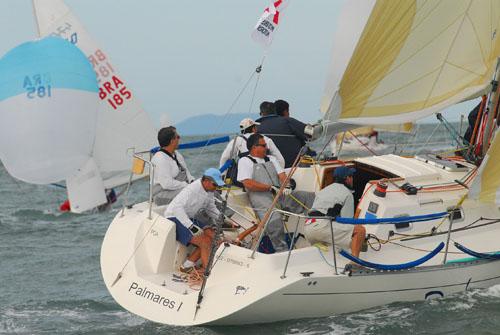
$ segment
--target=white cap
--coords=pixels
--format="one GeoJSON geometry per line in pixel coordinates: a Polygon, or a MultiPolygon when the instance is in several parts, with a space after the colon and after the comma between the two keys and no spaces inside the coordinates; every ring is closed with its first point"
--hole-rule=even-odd
{"type": "Polygon", "coordinates": [[[260,123],[256,122],[249,118],[244,118],[240,123],[240,129],[243,130],[244,130],[252,126],[256,125],[260,125],[260,123]]]}

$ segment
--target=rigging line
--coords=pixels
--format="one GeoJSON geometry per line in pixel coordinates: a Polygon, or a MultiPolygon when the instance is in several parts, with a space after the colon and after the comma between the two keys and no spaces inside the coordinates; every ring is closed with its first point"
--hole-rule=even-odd
{"type": "Polygon", "coordinates": [[[308,207],[298,199],[292,194],[289,194],[288,196],[299,205],[305,209],[308,210],[310,210],[310,208],[308,207]]]}
{"type": "MultiPolygon", "coordinates": [[[[420,126],[418,123],[417,126],[414,132],[411,137],[408,138],[408,140],[401,148],[399,152],[399,155],[402,155],[403,151],[412,143],[411,145],[414,146],[415,144],[417,134],[420,128],[420,126]]],[[[394,152],[395,154],[396,152],[396,146],[394,152]]]]}
{"type": "MultiPolygon", "coordinates": [[[[400,243],[389,241],[388,242],[388,243],[408,249],[418,251],[430,253],[432,250],[430,250],[419,248],[407,246],[400,243]]],[[[449,251],[446,253],[450,254],[463,254],[460,252],[453,252],[449,251]]],[[[438,253],[442,254],[446,252],[443,251],[439,251],[438,253]]]]}
{"type": "Polygon", "coordinates": [[[326,142],[322,149],[318,155],[319,158],[323,153],[328,145],[330,144],[333,139],[334,136],[336,136],[336,134],[332,134],[332,135],[328,141],[326,141],[326,142]]]}
{"type": "MultiPolygon", "coordinates": [[[[256,70],[253,70],[252,73],[242,88],[237,95],[224,115],[222,120],[209,138],[209,140],[210,140],[216,137],[218,132],[221,127],[223,123],[231,112],[236,104],[239,100],[241,96],[245,91],[257,72],[256,70]]],[[[203,155],[205,151],[209,142],[208,140],[207,143],[202,148],[199,155],[203,155]]]]}
{"type": "Polygon", "coordinates": [[[378,156],[378,154],[372,150],[365,144],[350,130],[349,129],[349,133],[362,145],[373,155],[376,156],[378,156]]]}
{"type": "Polygon", "coordinates": [[[336,266],[332,264],[327,260],[318,246],[314,245],[318,251],[321,257],[326,264],[333,268],[336,268],[342,270],[342,268],[340,267],[334,267],[336,266]]]}
{"type": "MultiPolygon", "coordinates": [[[[392,239],[386,240],[385,239],[386,243],[394,240],[409,241],[423,238],[432,237],[443,235],[449,233],[446,231],[439,231],[431,235],[428,233],[412,234],[408,234],[394,233],[400,236],[400,237],[392,239]]],[[[477,220],[463,227],[452,229],[451,232],[454,233],[482,227],[500,223],[500,219],[476,225],[475,224],[480,220],[477,220]]]]}
{"type": "Polygon", "coordinates": [[[415,152],[415,155],[417,155],[424,149],[422,148],[426,148],[432,137],[437,130],[441,127],[441,123],[438,123],[437,125],[432,132],[428,138],[426,142],[420,149],[415,152]]]}
{"type": "Polygon", "coordinates": [[[249,106],[249,111],[248,113],[250,114],[252,110],[255,97],[259,82],[260,82],[261,73],[263,65],[267,55],[267,51],[265,51],[265,52],[259,66],[257,67],[255,71],[257,72],[257,77],[253,91],[250,105],[249,106]]]}

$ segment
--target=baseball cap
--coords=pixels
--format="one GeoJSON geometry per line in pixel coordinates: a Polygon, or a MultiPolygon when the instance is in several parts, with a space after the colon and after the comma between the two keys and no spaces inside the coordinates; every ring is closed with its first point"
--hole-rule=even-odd
{"type": "Polygon", "coordinates": [[[240,129],[243,130],[244,130],[252,126],[256,125],[260,125],[260,123],[256,122],[253,120],[249,118],[244,118],[240,123],[240,129]]]}
{"type": "Polygon", "coordinates": [[[342,166],[337,168],[336,168],[333,173],[333,177],[338,178],[345,178],[349,176],[352,176],[356,171],[356,169],[351,167],[342,166]]]}
{"type": "Polygon", "coordinates": [[[203,174],[203,176],[211,178],[218,186],[223,186],[225,185],[223,181],[221,176],[221,172],[218,169],[214,168],[208,168],[203,174]]]}

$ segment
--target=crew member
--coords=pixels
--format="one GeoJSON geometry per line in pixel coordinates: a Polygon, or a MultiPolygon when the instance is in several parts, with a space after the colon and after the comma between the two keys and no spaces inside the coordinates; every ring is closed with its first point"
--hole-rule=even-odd
{"type": "MultiPolygon", "coordinates": [[[[248,154],[247,143],[247,139],[253,134],[257,132],[258,123],[249,118],[244,118],[240,123],[240,129],[241,135],[239,135],[234,139],[229,142],[222,154],[220,160],[220,166],[223,166],[226,162],[226,161],[235,157],[240,158],[248,154]]],[[[269,151],[269,155],[275,157],[279,163],[281,167],[284,167],[285,161],[279,150],[271,139],[265,136],[264,135],[264,139],[267,145],[269,151]]]]}
{"type": "Polygon", "coordinates": [[[181,272],[187,272],[194,267],[197,260],[201,258],[203,269],[207,266],[210,253],[211,242],[214,237],[214,230],[211,228],[219,217],[220,213],[215,204],[214,195],[216,188],[225,185],[222,180],[220,171],[215,168],[209,168],[204,173],[202,178],[196,180],[183,189],[170,203],[165,211],[164,216],[175,223],[176,227],[176,240],[185,245],[192,244],[198,247],[188,256],[181,268],[181,272]]]}
{"type": "MultiPolygon", "coordinates": [[[[354,215],[354,200],[352,192],[353,184],[353,176],[355,172],[354,168],[342,166],[335,169],[333,173],[334,179],[334,183],[322,189],[317,194],[309,214],[311,216],[326,216],[334,217],[338,216],[352,218],[354,215]]],[[[365,238],[366,232],[365,228],[360,225],[356,225],[340,224],[332,221],[335,245],[346,248],[350,247],[351,253],[358,258],[365,238]]],[[[304,226],[304,234],[311,244],[321,242],[331,244],[332,240],[330,224],[331,221],[327,219],[308,219],[304,226]]]]}
{"type": "MultiPolygon", "coordinates": [[[[266,155],[267,149],[267,145],[262,135],[258,134],[253,134],[248,138],[247,145],[250,154],[240,159],[238,163],[238,173],[237,180],[243,184],[246,190],[253,208],[261,221],[264,217],[266,212],[272,202],[275,195],[286,178],[285,172],[274,157],[266,155]]],[[[300,213],[310,206],[314,198],[314,194],[309,192],[296,191],[292,192],[291,188],[285,188],[279,203],[281,207],[295,213],[300,213]]],[[[284,239],[284,229],[281,215],[275,215],[271,217],[266,229],[266,233],[271,241],[275,251],[279,252],[288,249],[288,246],[284,239]]]]}
{"type": "Polygon", "coordinates": [[[158,140],[160,149],[153,157],[151,161],[154,166],[153,198],[156,205],[160,206],[168,204],[181,190],[194,180],[188,169],[185,161],[183,157],[177,150],[180,141],[180,137],[173,125],[159,130],[158,135],[158,140]]]}
{"type": "MultiPolygon", "coordinates": [[[[258,127],[258,132],[271,138],[274,142],[285,159],[285,168],[291,167],[296,158],[307,139],[307,137],[304,132],[306,125],[303,123],[293,118],[280,116],[276,114],[276,104],[265,101],[260,104],[260,112],[261,118],[255,120],[261,124],[258,127]]],[[[278,103],[278,106],[282,106],[284,103],[278,103]]],[[[278,100],[287,104],[285,100],[278,100]]]]}

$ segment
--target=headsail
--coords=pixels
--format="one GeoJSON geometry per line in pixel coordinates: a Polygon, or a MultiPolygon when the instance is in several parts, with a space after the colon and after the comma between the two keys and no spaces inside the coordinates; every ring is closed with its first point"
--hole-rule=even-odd
{"type": "Polygon", "coordinates": [[[348,64],[338,84],[338,91],[334,85],[328,86],[322,106],[322,111],[326,114],[325,119],[333,121],[337,119],[343,123],[368,125],[409,122],[422,118],[456,103],[480,96],[488,89],[500,54],[500,40],[497,33],[500,27],[500,0],[378,0],[374,7],[348,64]]]}
{"type": "Polygon", "coordinates": [[[29,183],[45,184],[60,181],[75,173],[91,156],[94,141],[98,107],[98,89],[95,73],[86,57],[77,47],[62,39],[54,37],[49,37],[38,41],[25,43],[8,52],[0,61],[0,158],[8,172],[15,177],[29,183]]]}
{"type": "Polygon", "coordinates": [[[98,116],[96,139],[94,147],[94,158],[105,185],[108,188],[128,182],[131,165],[131,157],[127,153],[127,148],[133,148],[137,151],[146,151],[156,145],[156,131],[130,87],[120,75],[108,56],[93,40],[62,0],[34,0],[33,4],[40,36],[55,35],[65,38],[79,47],[85,54],[96,71],[99,87],[100,104],[98,116]]]}
{"type": "Polygon", "coordinates": [[[491,202],[500,205],[500,136],[498,132],[491,143],[490,147],[480,167],[477,175],[470,188],[469,195],[471,198],[485,202],[491,202]]]}

